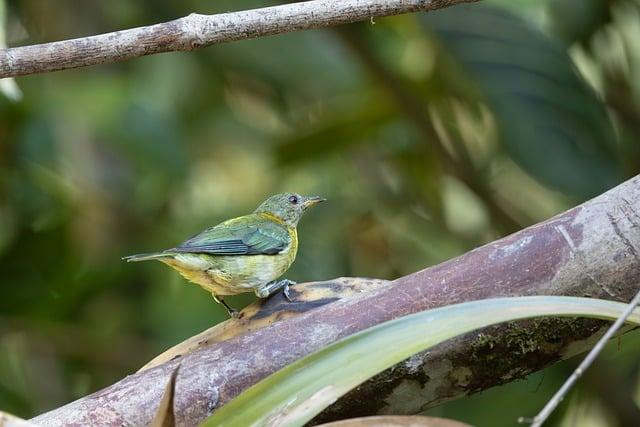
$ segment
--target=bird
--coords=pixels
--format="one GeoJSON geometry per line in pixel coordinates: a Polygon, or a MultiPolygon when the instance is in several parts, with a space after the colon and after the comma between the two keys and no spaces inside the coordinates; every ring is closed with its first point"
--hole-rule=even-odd
{"type": "Polygon", "coordinates": [[[238,312],[224,301],[224,297],[252,291],[258,298],[266,298],[282,289],[285,297],[291,302],[289,286],[296,283],[287,279],[278,280],[289,268],[296,258],[298,246],[297,224],[308,208],[326,200],[318,196],[304,196],[294,193],[283,193],[271,196],[258,206],[253,213],[227,220],[217,225],[210,227],[172,248],[157,252],[131,255],[121,258],[128,262],[157,260],[173,268],[189,281],[199,285],[212,294],[214,300],[223,305],[230,317],[238,317],[238,312]]]}

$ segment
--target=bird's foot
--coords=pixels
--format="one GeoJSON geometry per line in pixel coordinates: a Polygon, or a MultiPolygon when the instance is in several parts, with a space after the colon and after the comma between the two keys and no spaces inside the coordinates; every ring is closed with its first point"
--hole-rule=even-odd
{"type": "Polygon", "coordinates": [[[225,308],[227,312],[230,317],[235,319],[239,318],[239,312],[233,308],[228,305],[224,300],[224,299],[220,298],[214,294],[212,292],[212,296],[215,301],[220,304],[225,308]]]}
{"type": "Polygon", "coordinates": [[[266,285],[259,289],[255,291],[256,295],[260,298],[266,298],[270,296],[280,289],[282,289],[285,297],[289,302],[293,302],[290,293],[289,287],[296,284],[296,282],[288,279],[284,279],[280,280],[275,280],[266,284],[266,285]]]}
{"type": "Polygon", "coordinates": [[[293,302],[293,301],[290,295],[289,289],[290,285],[293,285],[297,283],[286,279],[283,281],[288,282],[283,285],[283,294],[285,297],[289,302],[293,302]]]}
{"type": "Polygon", "coordinates": [[[225,308],[226,309],[229,316],[234,319],[238,319],[241,317],[239,311],[230,307],[226,304],[224,304],[225,308]]]}

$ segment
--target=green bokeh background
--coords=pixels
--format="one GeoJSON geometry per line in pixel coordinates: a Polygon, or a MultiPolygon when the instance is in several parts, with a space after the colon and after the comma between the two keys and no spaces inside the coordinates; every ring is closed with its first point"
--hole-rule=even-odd
{"type": "MultiPolygon", "coordinates": [[[[344,276],[365,276],[391,279],[442,261],[569,208],[640,172],[640,3],[635,0],[558,0],[553,1],[490,1],[424,14],[389,18],[333,29],[307,31],[212,47],[193,52],[165,54],[91,68],[17,78],[23,100],[13,101],[0,93],[0,409],[26,418],[102,388],[134,371],[159,352],[227,317],[208,295],[159,263],[128,265],[119,260],[124,255],[168,247],[221,220],[251,211],[268,195],[284,190],[323,195],[330,201],[307,214],[300,225],[300,255],[286,277],[300,282],[344,276]]],[[[7,2],[6,42],[11,46],[78,37],[170,20],[193,12],[216,13],[267,5],[257,1],[115,1],[105,2],[24,0],[7,2]]],[[[627,425],[640,415],[636,402],[640,340],[633,332],[613,344],[554,418],[551,425],[627,425]]],[[[576,363],[568,361],[521,381],[432,409],[429,413],[463,420],[477,425],[512,426],[517,416],[535,414],[576,363]]],[[[229,298],[236,307],[250,303],[252,295],[229,298]]]]}

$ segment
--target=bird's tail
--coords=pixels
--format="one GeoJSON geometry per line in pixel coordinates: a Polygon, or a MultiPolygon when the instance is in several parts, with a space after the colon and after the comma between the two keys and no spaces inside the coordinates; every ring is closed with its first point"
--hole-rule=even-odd
{"type": "Polygon", "coordinates": [[[129,262],[135,262],[151,260],[157,260],[163,258],[171,257],[171,254],[166,252],[155,252],[153,253],[148,253],[138,254],[122,257],[122,260],[129,262]]]}

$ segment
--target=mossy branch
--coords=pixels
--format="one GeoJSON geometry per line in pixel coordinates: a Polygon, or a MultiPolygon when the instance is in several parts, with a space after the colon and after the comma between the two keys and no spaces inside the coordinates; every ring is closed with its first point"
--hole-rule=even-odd
{"type": "MultiPolygon", "coordinates": [[[[628,302],[636,292],[636,284],[640,282],[640,177],[635,177],[593,200],[555,217],[451,260],[390,282],[356,278],[295,285],[296,303],[286,303],[280,295],[246,309],[242,319],[225,322],[170,351],[145,369],[103,390],[35,418],[35,422],[42,425],[80,424],[121,425],[146,425],[153,418],[167,380],[178,363],[182,366],[176,384],[175,408],[178,425],[194,425],[249,386],[291,362],[347,335],[396,317],[444,305],[499,296],[549,295],[588,296],[628,302]]],[[[493,327],[452,340],[427,353],[417,355],[363,384],[330,407],[317,419],[324,421],[341,417],[380,413],[416,413],[440,402],[516,379],[587,349],[607,327],[605,322],[581,319],[546,319],[519,322],[493,327]]]]}

